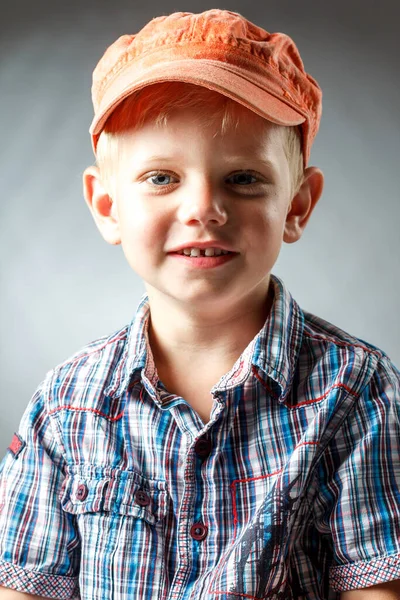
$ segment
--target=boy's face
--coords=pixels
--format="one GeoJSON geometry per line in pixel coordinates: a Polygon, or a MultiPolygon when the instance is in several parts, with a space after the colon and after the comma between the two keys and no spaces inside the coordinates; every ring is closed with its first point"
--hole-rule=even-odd
{"type": "Polygon", "coordinates": [[[205,126],[196,119],[196,111],[191,109],[181,110],[170,118],[169,123],[161,128],[149,122],[140,129],[126,134],[121,142],[121,157],[115,175],[115,194],[109,218],[98,226],[109,243],[120,243],[131,268],[143,279],[151,302],[173,299],[191,308],[226,309],[256,296],[265,297],[268,289],[270,273],[277,259],[283,241],[294,242],[302,234],[295,232],[287,217],[291,202],[289,165],[284,150],[282,129],[243,108],[243,116],[237,129],[232,128],[222,137],[214,126],[205,126]],[[196,267],[196,259],[185,258],[173,252],[178,246],[196,247],[196,242],[209,242],[215,247],[222,246],[235,252],[227,262],[210,268],[196,267]]]}

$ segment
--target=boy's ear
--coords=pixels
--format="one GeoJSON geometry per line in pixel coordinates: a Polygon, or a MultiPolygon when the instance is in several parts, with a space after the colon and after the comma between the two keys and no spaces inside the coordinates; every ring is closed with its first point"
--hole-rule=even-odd
{"type": "Polygon", "coordinates": [[[83,192],[85,200],[99,230],[103,237],[109,244],[116,245],[121,243],[118,216],[116,208],[116,204],[108,193],[103,184],[100,172],[98,166],[91,166],[86,168],[83,174],[83,192]]]}
{"type": "Polygon", "coordinates": [[[322,171],[316,167],[308,167],[305,171],[302,185],[297,193],[293,198],[288,208],[283,238],[286,243],[292,243],[297,241],[301,236],[314,209],[322,193],[324,181],[324,177],[322,171]]]}

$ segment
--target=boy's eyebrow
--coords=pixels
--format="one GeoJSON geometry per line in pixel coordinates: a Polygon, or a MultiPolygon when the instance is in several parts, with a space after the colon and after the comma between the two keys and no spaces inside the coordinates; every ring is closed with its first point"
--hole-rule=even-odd
{"type": "Polygon", "coordinates": [[[275,167],[274,163],[270,160],[261,157],[254,154],[250,154],[246,155],[238,155],[230,156],[227,160],[227,162],[255,162],[261,164],[270,169],[274,169],[275,167]]]}
{"type": "Polygon", "coordinates": [[[144,156],[143,158],[143,162],[147,163],[152,162],[167,161],[171,161],[176,160],[182,158],[178,156],[155,155],[151,155],[149,156],[144,156]]]}

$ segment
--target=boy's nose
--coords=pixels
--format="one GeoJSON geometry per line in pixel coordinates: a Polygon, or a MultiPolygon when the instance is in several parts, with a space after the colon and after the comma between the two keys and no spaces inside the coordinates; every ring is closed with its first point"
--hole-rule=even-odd
{"type": "Polygon", "coordinates": [[[207,224],[211,222],[218,225],[222,225],[226,223],[228,217],[226,208],[220,193],[209,184],[202,184],[186,190],[185,196],[180,205],[179,210],[179,218],[183,223],[188,224],[192,222],[198,222],[203,224],[207,224]]]}

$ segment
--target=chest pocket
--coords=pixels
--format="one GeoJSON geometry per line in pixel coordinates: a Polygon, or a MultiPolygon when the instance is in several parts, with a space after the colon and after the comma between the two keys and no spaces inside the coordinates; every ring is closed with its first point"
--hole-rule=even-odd
{"type": "Polygon", "coordinates": [[[108,597],[116,600],[141,599],[140,590],[146,589],[149,584],[148,577],[151,570],[152,599],[162,598],[166,588],[165,551],[165,527],[170,507],[171,500],[165,481],[147,479],[135,472],[105,467],[77,466],[68,475],[65,480],[60,500],[63,511],[70,514],[75,523],[78,539],[76,550],[80,557],[80,576],[79,580],[81,600],[103,600],[108,597]]]}

